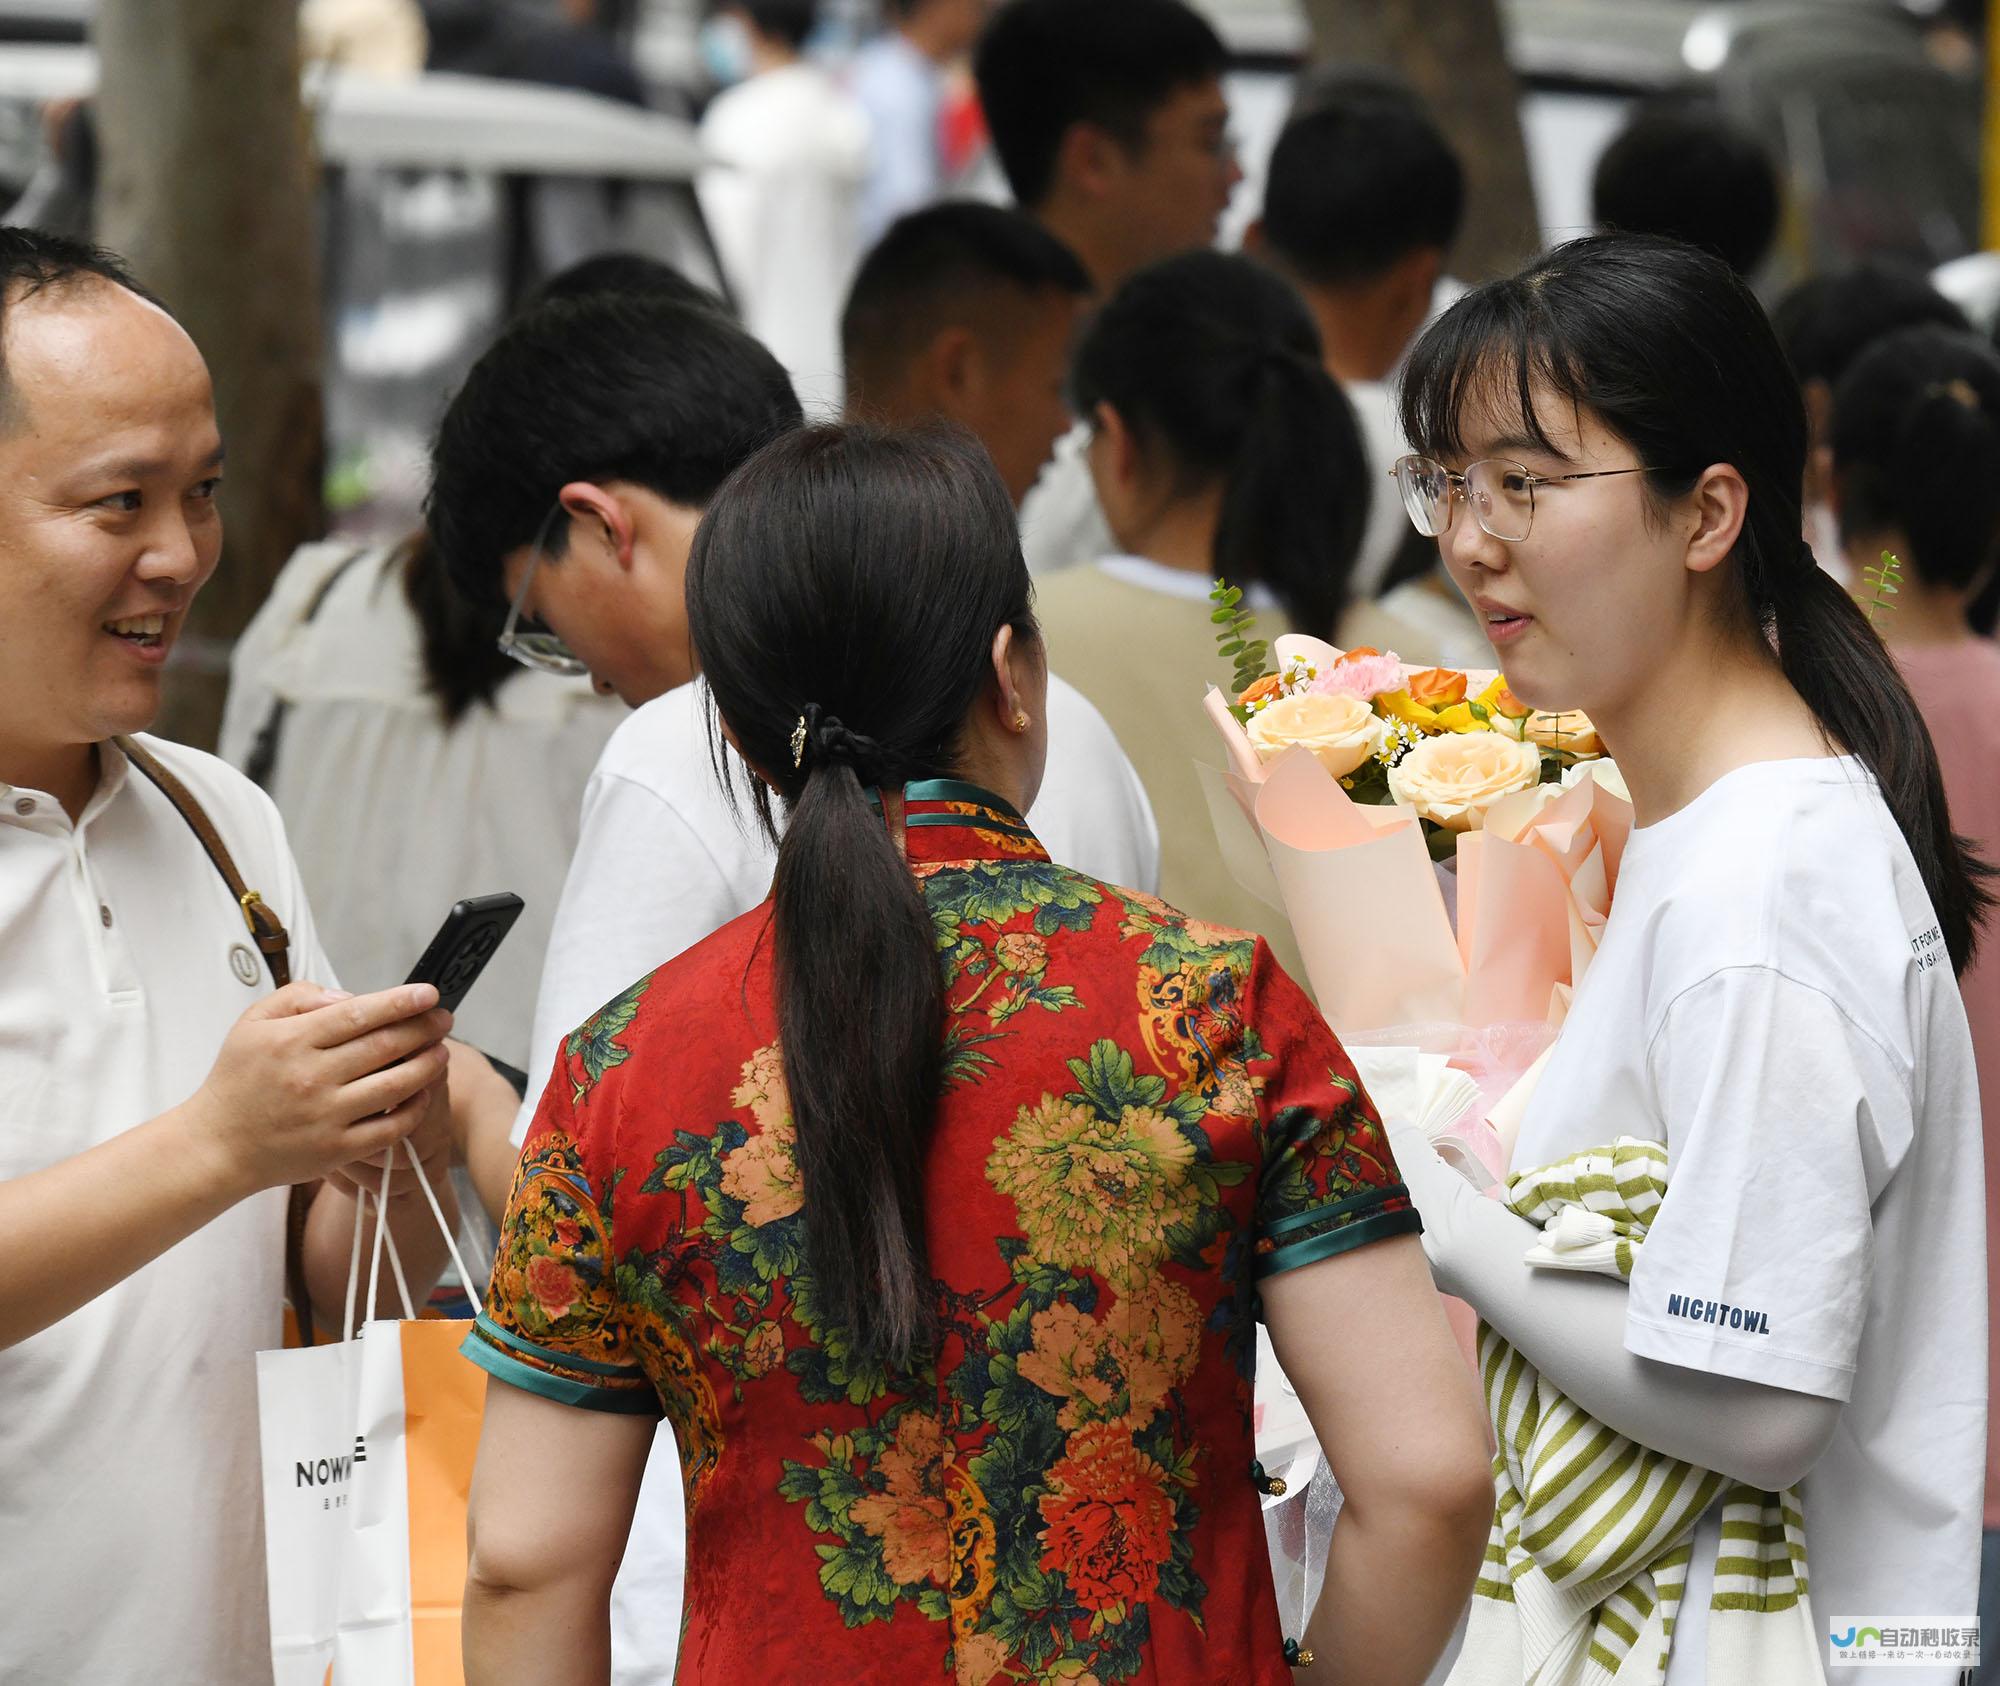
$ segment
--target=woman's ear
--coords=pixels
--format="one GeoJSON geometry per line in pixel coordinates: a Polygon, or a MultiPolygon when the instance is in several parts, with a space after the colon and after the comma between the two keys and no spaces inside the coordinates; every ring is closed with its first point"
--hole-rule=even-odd
{"type": "Polygon", "coordinates": [[[1749,499],[1747,484],[1738,470],[1727,464],[1715,464],[1702,472],[1690,496],[1693,521],[1684,564],[1691,572],[1706,573],[1721,565],[1733,553],[1747,514],[1749,499]]]}
{"type": "Polygon", "coordinates": [[[631,568],[635,524],[631,513],[617,493],[591,481],[573,481],[563,486],[558,494],[558,501],[580,531],[591,535],[602,543],[621,569],[631,568]]]}

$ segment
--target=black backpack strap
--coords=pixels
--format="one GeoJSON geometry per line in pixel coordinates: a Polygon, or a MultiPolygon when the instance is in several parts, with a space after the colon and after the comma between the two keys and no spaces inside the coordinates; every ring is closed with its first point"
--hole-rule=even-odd
{"type": "MultiPolygon", "coordinates": [[[[254,783],[268,791],[277,761],[285,721],[291,706],[290,700],[281,696],[274,699],[268,714],[255,736],[243,770],[254,783]]],[[[357,546],[318,584],[298,625],[308,625],[314,620],[335,586],[354,564],[369,553],[369,547],[357,546]]]]}

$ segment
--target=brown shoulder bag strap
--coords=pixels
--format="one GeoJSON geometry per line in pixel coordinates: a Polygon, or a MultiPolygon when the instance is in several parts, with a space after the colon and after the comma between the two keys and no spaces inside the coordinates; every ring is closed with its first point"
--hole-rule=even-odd
{"type": "MultiPolygon", "coordinates": [[[[248,888],[208,814],[185,785],[133,737],[121,736],[112,740],[133,765],[155,784],[193,832],[237,902],[249,931],[263,957],[277,988],[290,983],[289,934],[279,918],[255,890],[248,888]]],[[[301,1184],[291,1187],[287,1215],[285,1249],[285,1284],[303,1346],[314,1345],[313,1316],[304,1274],[303,1246],[306,1215],[315,1184],[301,1184]]]]}

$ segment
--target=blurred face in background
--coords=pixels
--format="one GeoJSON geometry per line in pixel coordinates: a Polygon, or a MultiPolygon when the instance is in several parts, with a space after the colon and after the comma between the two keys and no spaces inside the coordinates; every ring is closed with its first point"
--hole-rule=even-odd
{"type": "Polygon", "coordinates": [[[163,672],[195,595],[217,566],[223,534],[215,499],[223,460],[208,371],[192,339],[165,312],[114,283],[91,277],[10,299],[5,315],[6,398],[0,417],[0,776],[19,783],[108,737],[145,728],[158,711],[163,672]]]}
{"type": "Polygon", "coordinates": [[[1222,217],[1242,173],[1228,129],[1229,113],[1219,80],[1210,79],[1178,89],[1148,115],[1139,145],[1131,146],[1092,126],[1079,124],[1067,146],[1073,179],[1087,193],[1104,239],[1097,244],[1116,248],[1119,273],[1095,275],[1098,286],[1107,292],[1133,270],[1162,257],[1213,244],[1222,217]]]}
{"type": "Polygon", "coordinates": [[[1064,390],[1072,343],[1087,300],[1047,287],[1027,295],[1015,293],[1003,305],[997,332],[974,342],[953,417],[979,436],[995,460],[1011,497],[1018,507],[1050,456],[1056,441],[1072,424],[1064,390]]]}

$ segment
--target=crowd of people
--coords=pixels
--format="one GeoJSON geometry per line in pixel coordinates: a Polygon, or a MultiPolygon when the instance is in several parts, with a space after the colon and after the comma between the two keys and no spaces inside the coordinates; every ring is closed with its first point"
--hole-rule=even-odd
{"type": "Polygon", "coordinates": [[[745,0],[726,8],[746,74],[707,126],[742,171],[717,232],[761,267],[731,302],[631,254],[581,263],[528,297],[442,410],[423,527],[390,543],[305,546],[236,648],[220,758],[145,735],[189,603],[218,564],[224,454],[200,351],[115,256],[32,229],[0,229],[0,1215],[16,1243],[0,1253],[0,1678],[38,1683],[269,1679],[253,1357],[284,1332],[339,1339],[361,1190],[378,1191],[413,1286],[446,1275],[437,1209],[492,1265],[464,1351],[489,1372],[462,1619],[467,1681],[1427,1681],[1641,1679],[1672,1686],[1857,1679],[1827,1629],[2000,1625],[2000,1466],[1989,1443],[1988,1225],[2000,1171],[2000,975],[1987,928],[2000,832],[2000,353],[1919,275],[1879,263],[1808,281],[1766,310],[1750,287],[1781,213],[1770,161],[1710,107],[1648,106],[1598,167],[1601,231],[1470,289],[1451,276],[1465,171],[1421,101],[1378,73],[1322,72],[1301,84],[1240,252],[1212,249],[1237,172],[1215,31],[1179,0],[909,0],[840,89],[801,53],[812,7],[745,0]],[[1618,763],[1636,817],[1600,946],[1520,1127],[1516,1167],[1655,1142],[1671,1176],[1627,1288],[1523,1263],[1541,1233],[1376,1106],[1306,989],[1292,929],[1229,870],[1197,764],[1224,765],[1201,691],[1226,682],[1209,593],[1233,584],[1263,629],[1504,674],[1526,706],[1584,710],[1618,763]],[[1556,1664],[1523,1659],[1580,1612],[1514,1583],[1493,1429],[1438,1292],[1470,1303],[1508,1362],[1585,1415],[1566,1478],[1712,1481],[1690,1533],[1556,1664]],[[1343,1500],[1309,1620],[1279,1620],[1250,1414],[1259,1320],[1316,1433],[1343,1500]],[[843,307],[806,321],[774,252],[808,212],[757,186],[802,134],[862,184],[843,307]],[[841,101],[934,143],[944,70],[967,54],[1012,206],[947,196],[944,169],[869,172],[841,101]],[[507,888],[527,911],[455,1018],[403,974],[452,900],[507,888]]]}

